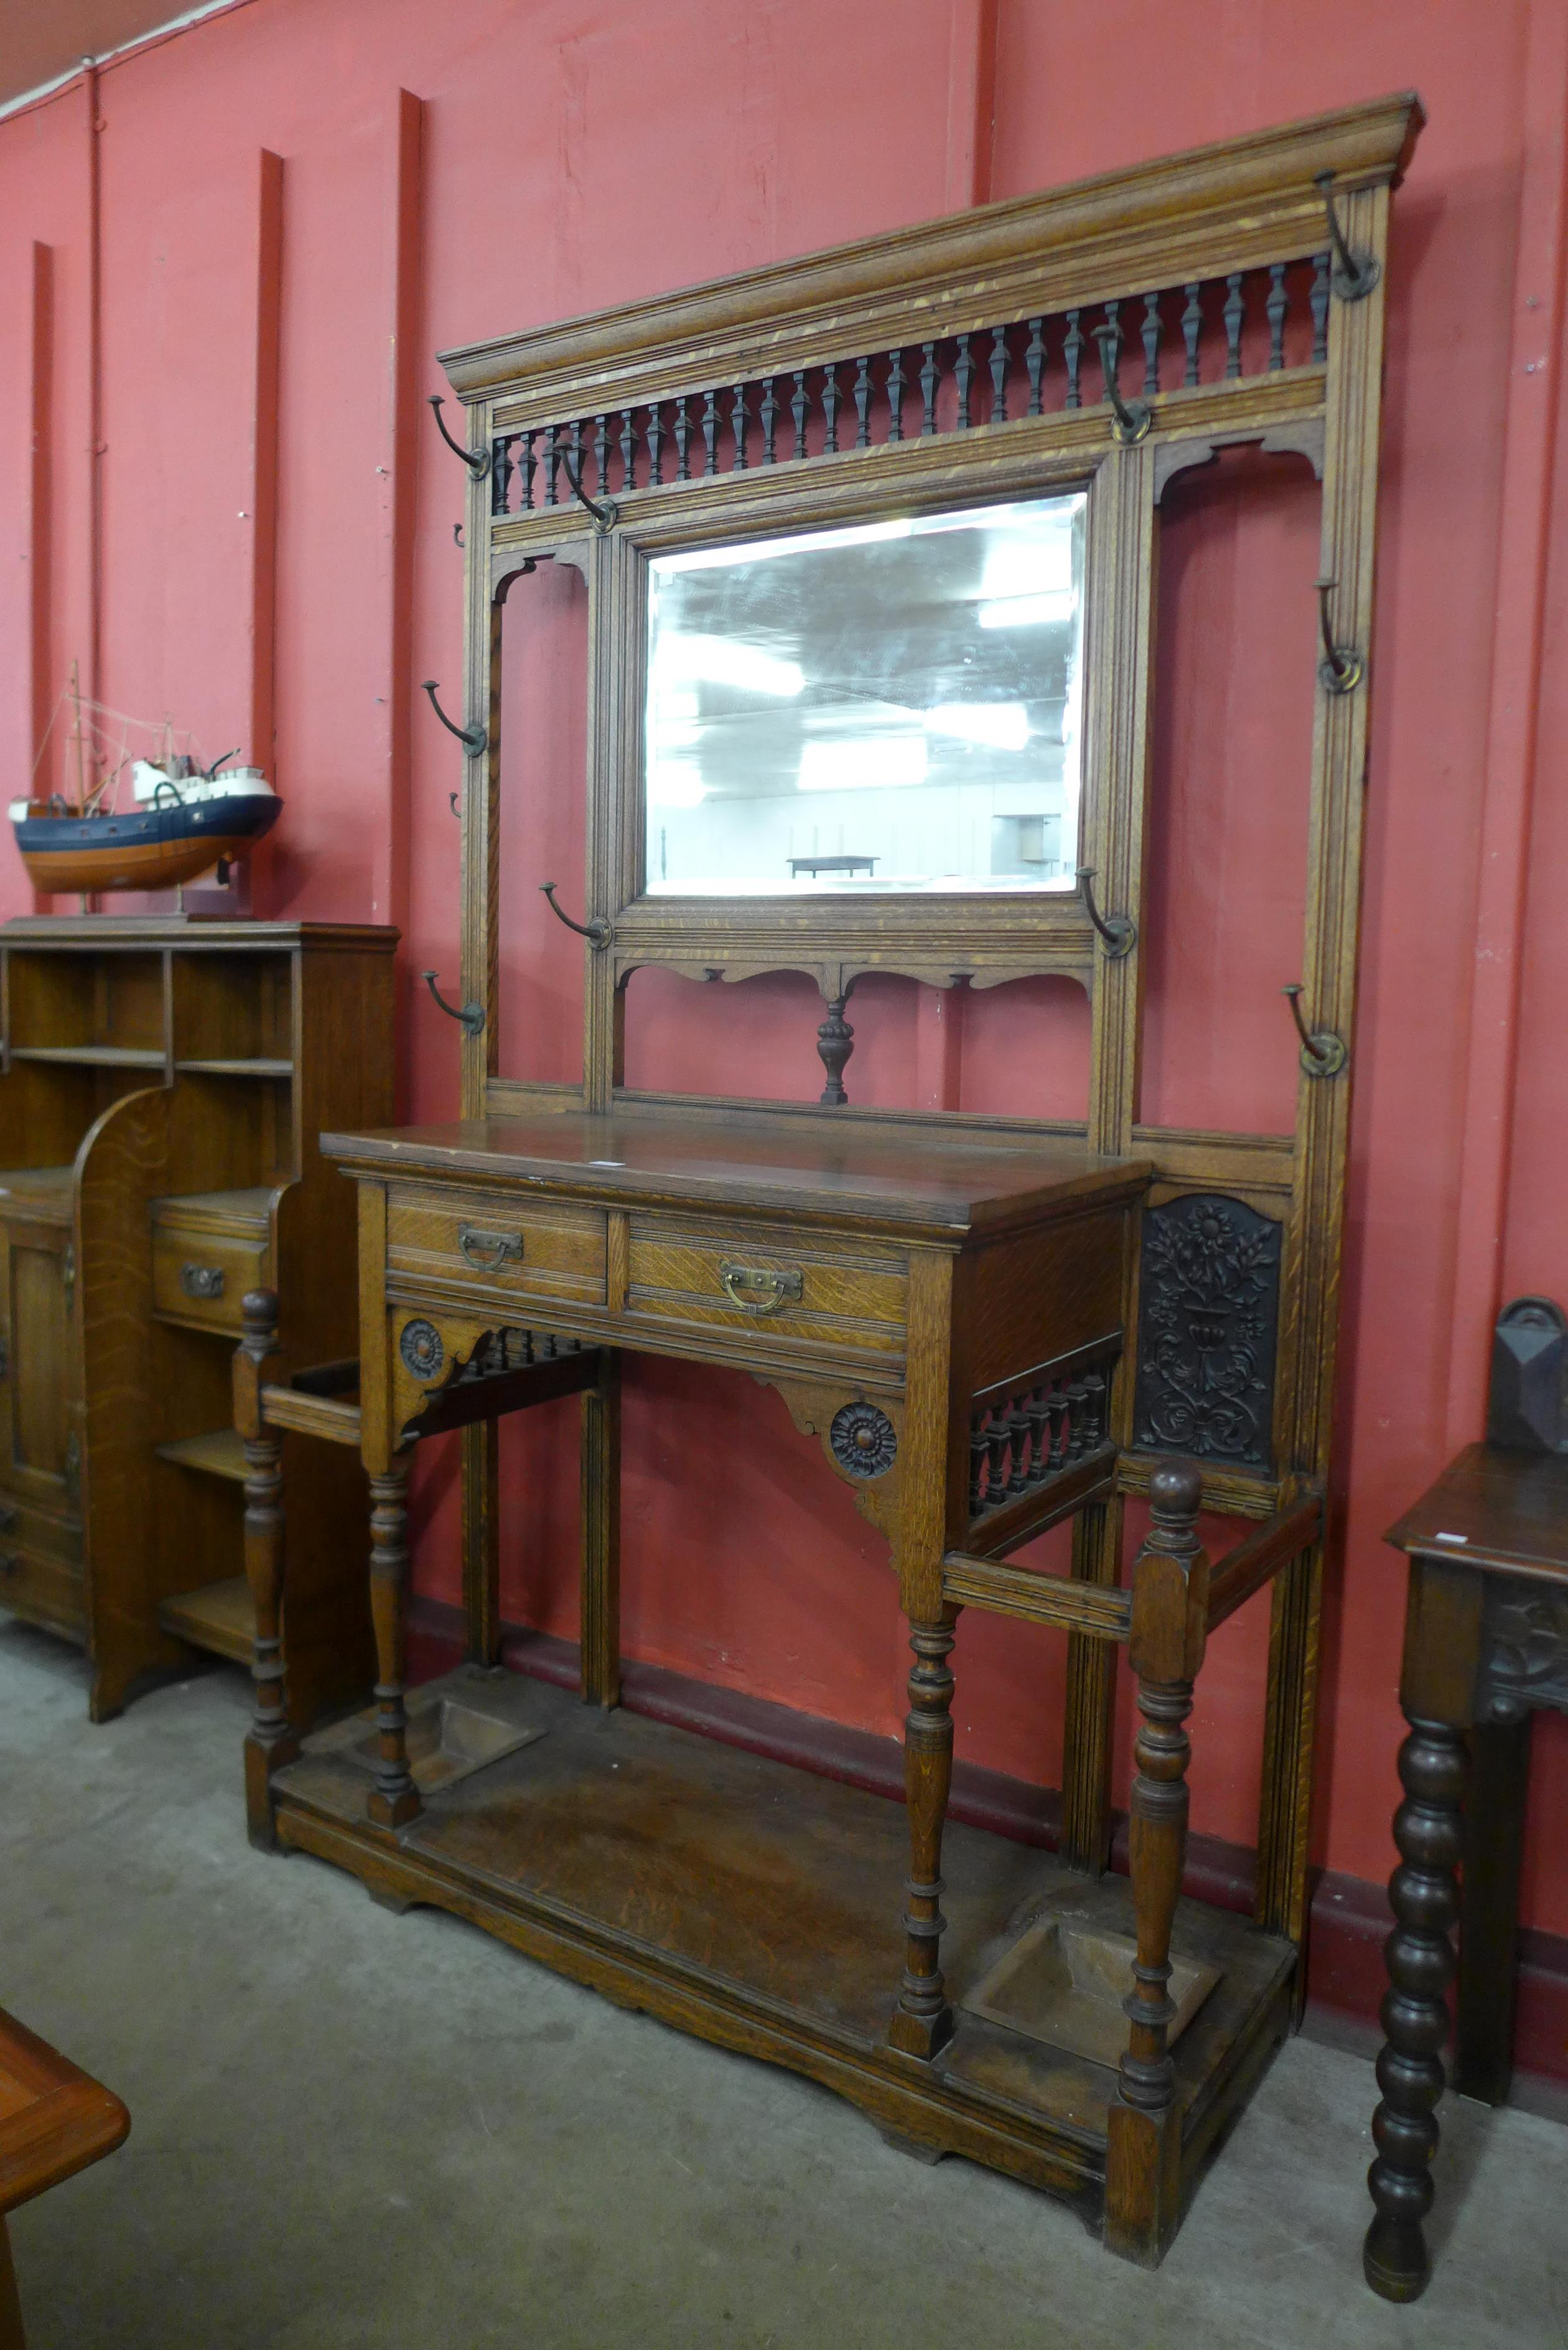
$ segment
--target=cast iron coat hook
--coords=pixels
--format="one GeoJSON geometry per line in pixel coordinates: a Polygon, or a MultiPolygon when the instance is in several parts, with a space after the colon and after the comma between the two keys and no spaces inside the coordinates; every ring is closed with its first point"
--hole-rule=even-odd
{"type": "Polygon", "coordinates": [[[609,945],[613,938],[613,925],[600,918],[594,918],[587,925],[576,922],[557,905],[554,895],[556,886],[553,880],[539,885],[554,914],[568,929],[587,939],[596,950],[602,950],[609,945]]]}
{"type": "Polygon", "coordinates": [[[432,408],[440,432],[448,446],[466,465],[476,480],[483,479],[490,472],[491,453],[468,450],[454,439],[446,426],[441,412],[444,402],[441,395],[430,395],[429,403],[432,408]]]}
{"type": "Polygon", "coordinates": [[[1293,1016],[1302,1045],[1301,1066],[1309,1077],[1330,1077],[1339,1073],[1346,1064],[1348,1054],[1345,1042],[1335,1032],[1325,1030],[1309,1031],[1301,1014],[1299,1000],[1303,992],[1300,983],[1284,986],[1282,992],[1290,1003],[1293,1016]]]}
{"type": "Polygon", "coordinates": [[[1328,231],[1337,263],[1331,279],[1333,290],[1343,301],[1354,301],[1366,296],[1376,286],[1380,274],[1379,264],[1370,253],[1354,254],[1346,241],[1338,218],[1332,194],[1334,172],[1326,170],[1314,175],[1314,184],[1323,192],[1328,231]]]}
{"type": "Polygon", "coordinates": [[[1120,329],[1109,325],[1101,325],[1090,330],[1099,346],[1106,397],[1115,411],[1114,437],[1124,445],[1137,443],[1147,434],[1152,421],[1152,410],[1142,400],[1129,403],[1122,398],[1118,380],[1120,329]]]}
{"type": "Polygon", "coordinates": [[[1364,662],[1359,653],[1351,649],[1336,645],[1331,626],[1329,613],[1329,598],[1339,583],[1334,578],[1321,577],[1314,584],[1320,605],[1320,628],[1324,655],[1318,671],[1320,681],[1328,692],[1340,695],[1349,693],[1360,683],[1364,674],[1364,662]]]}
{"type": "Polygon", "coordinates": [[[1107,958],[1114,960],[1126,956],[1136,943],[1137,934],[1136,925],[1125,915],[1101,916],[1091,887],[1097,868],[1081,868],[1076,869],[1075,877],[1082,889],[1086,911],[1104,945],[1107,958]]]}
{"type": "Polygon", "coordinates": [[[597,527],[601,534],[607,534],[618,521],[618,508],[614,502],[607,498],[597,502],[588,497],[582,484],[580,465],[575,473],[568,449],[553,432],[546,454],[548,460],[559,462],[574,496],[594,518],[597,527]]]}
{"type": "Polygon", "coordinates": [[[463,728],[453,723],[441,709],[437,697],[437,681],[423,681],[421,689],[429,695],[433,709],[443,726],[462,742],[468,754],[472,756],[481,756],[488,749],[488,733],[483,725],[463,728]]]}
{"type": "Polygon", "coordinates": [[[461,1008],[448,1002],[440,992],[436,984],[439,974],[435,970],[426,970],[421,973],[432,997],[440,1008],[461,1024],[466,1037],[477,1037],[485,1027],[485,1013],[483,1005],[474,1001],[466,1002],[461,1008]]]}

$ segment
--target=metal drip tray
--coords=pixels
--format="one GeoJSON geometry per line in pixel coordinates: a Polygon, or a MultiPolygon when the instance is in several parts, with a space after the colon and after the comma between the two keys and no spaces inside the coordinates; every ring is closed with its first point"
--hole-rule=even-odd
{"type": "MultiPolygon", "coordinates": [[[[1107,2066],[1116,2066],[1127,2046],[1129,2025],[1123,2003],[1132,1990],[1136,1943],[1130,1937],[1092,1930],[1056,1917],[1033,1925],[959,2003],[962,2008],[1016,2033],[1107,2066]]],[[[1173,1954],[1168,1993],[1176,2007],[1168,2039],[1174,2043],[1220,1980],[1220,1970],[1173,1954]]]]}
{"type": "MultiPolygon", "coordinates": [[[[449,1682],[408,1693],[406,1741],[411,1775],[421,1794],[428,1795],[451,1786],[545,1734],[543,1729],[518,1718],[518,1690],[512,1675],[493,1685],[488,1675],[475,1672],[473,1696],[452,1694],[449,1682]]],[[[308,1750],[318,1754],[333,1752],[370,1776],[379,1759],[374,1709],[364,1711],[310,1739],[308,1750]]]]}

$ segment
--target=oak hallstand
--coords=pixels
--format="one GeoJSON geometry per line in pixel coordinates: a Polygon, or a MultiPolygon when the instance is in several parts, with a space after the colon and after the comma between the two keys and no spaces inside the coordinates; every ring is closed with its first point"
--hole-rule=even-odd
{"type": "MultiPolygon", "coordinates": [[[[444,357],[468,415],[463,753],[462,1118],[450,1126],[323,1138],[359,1191],[360,1453],[371,1484],[377,1711],[299,1742],[282,1734],[275,1679],[260,1681],[249,1786],[252,1835],[337,1860],[389,1902],[444,1905],[620,2002],[836,2086],[902,2142],[982,2160],[1065,2199],[1124,2256],[1158,2262],[1208,2158],[1289,2028],[1299,1997],[1355,996],[1388,205],[1424,119],[1408,94],[444,357]],[[857,873],[858,840],[782,895],[673,895],[646,875],[642,705],[651,563],[676,553],[1039,498],[1084,494],[1082,803],[1075,888],[898,892],[857,873]],[[1296,1126],[1291,1136],[1183,1132],[1137,1122],[1154,579],[1160,500],[1172,477],[1235,443],[1293,452],[1322,483],[1321,581],[1303,584],[1301,659],[1317,673],[1296,1126]],[[888,1542],[911,1631],[907,1809],[618,1707],[618,1361],[626,1348],[748,1369],[774,1387],[888,1542]],[[527,583],[548,562],[582,574],[588,609],[586,1019],[581,1084],[545,1086],[500,1073],[501,631],[528,625],[527,583]],[[1091,1097],[1080,1125],[864,1109],[853,1103],[851,993],[867,972],[980,989],[1039,972],[1075,979],[1092,1003],[1091,1097]],[[1054,1857],[945,1821],[952,1750],[950,1648],[964,1606],[1054,1627],[1069,1637],[1060,1850],[1054,1857]],[[763,971],[806,971],[822,991],[823,1099],[806,1106],[637,1092],[623,1078],[626,983],[649,964],[715,988],[763,971]],[[582,1409],[582,1698],[498,1672],[496,1417],[576,1391],[582,1409]],[[1272,1610],[1253,1918],[1179,1900],[1187,1831],[1187,1719],[1208,1633],[1267,1584],[1272,1610]],[[461,1427],[468,1664],[405,1696],[406,1479],[414,1441],[461,1427]],[[1127,1647],[1139,1706],[1129,1886],[1107,1875],[1116,1651],[1127,1647]],[[1071,1576],[1005,1563],[1033,1535],[1072,1519],[1071,1576]],[[1250,1527],[1212,1565],[1196,1533],[1200,1506],[1250,1527]],[[1121,1522],[1127,1495],[1149,1498],[1151,1530],[1124,1579],[1121,1522]]],[[[279,1518],[263,1418],[252,1413],[252,1575],[276,1608],[279,1518]]]]}

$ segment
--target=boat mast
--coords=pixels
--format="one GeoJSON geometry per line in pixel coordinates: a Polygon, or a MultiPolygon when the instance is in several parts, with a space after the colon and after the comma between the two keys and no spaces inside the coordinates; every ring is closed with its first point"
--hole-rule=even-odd
{"type": "Polygon", "coordinates": [[[73,660],[71,671],[70,694],[73,709],[73,734],[76,753],[77,806],[78,815],[86,814],[86,797],[83,742],[78,663],[73,660]]]}

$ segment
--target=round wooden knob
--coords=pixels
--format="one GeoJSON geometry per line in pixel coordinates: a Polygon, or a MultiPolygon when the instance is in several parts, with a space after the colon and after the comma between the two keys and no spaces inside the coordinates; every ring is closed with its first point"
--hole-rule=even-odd
{"type": "Polygon", "coordinates": [[[1148,1488],[1153,1516],[1164,1522],[1190,1524],[1199,1512],[1202,1498],[1201,1475],[1196,1465],[1187,1461],[1162,1462],[1153,1472],[1148,1488]]]}

